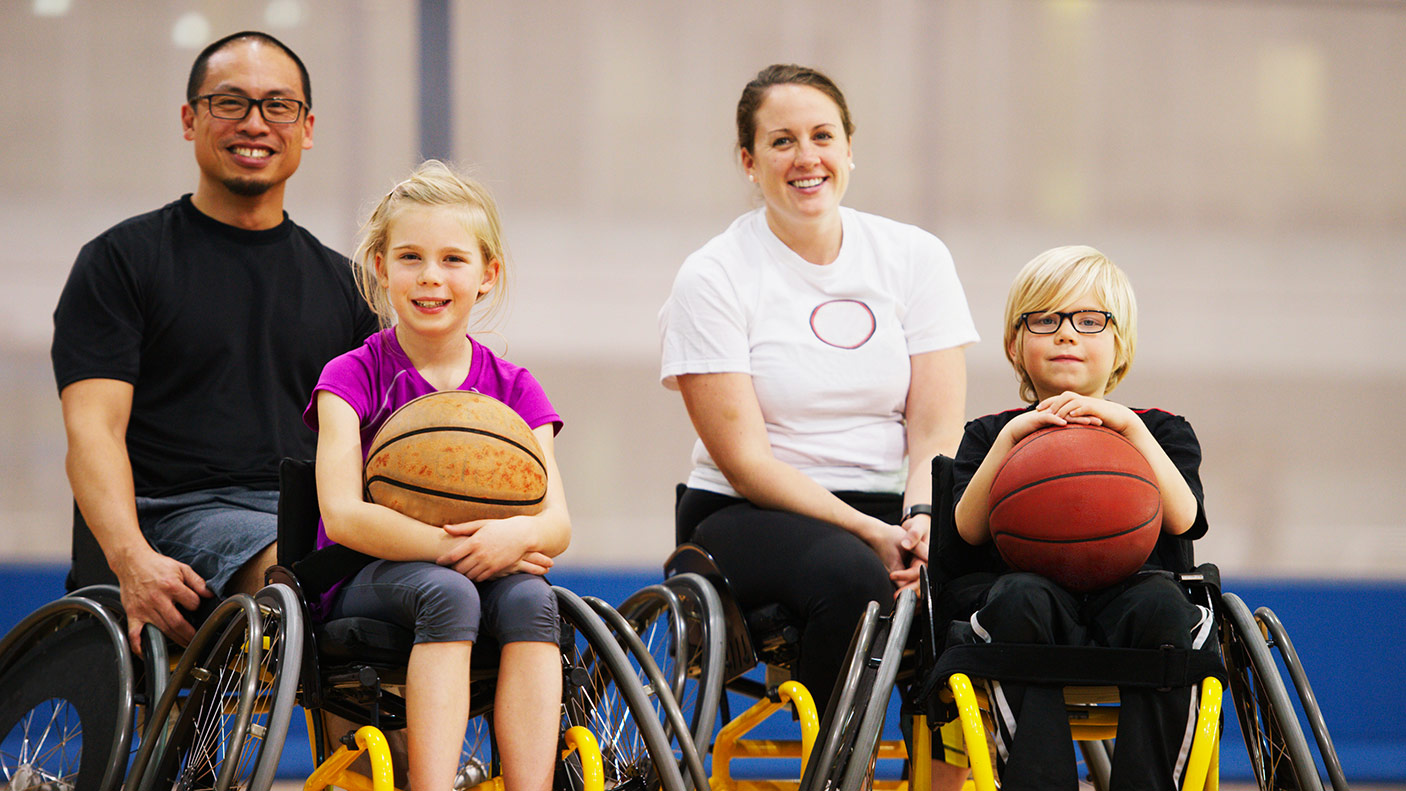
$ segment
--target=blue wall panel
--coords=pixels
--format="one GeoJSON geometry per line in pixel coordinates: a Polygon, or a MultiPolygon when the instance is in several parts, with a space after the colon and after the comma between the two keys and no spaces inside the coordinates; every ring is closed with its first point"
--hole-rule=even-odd
{"type": "MultiPolygon", "coordinates": [[[[1406,629],[1406,582],[1226,580],[1226,590],[1238,594],[1252,609],[1266,605],[1277,613],[1289,631],[1317,695],[1349,779],[1354,782],[1406,783],[1406,682],[1406,629]]],[[[0,631],[8,630],[29,612],[62,593],[64,567],[0,564],[0,631]]],[[[618,604],[633,590],[660,579],[657,569],[574,569],[569,566],[551,574],[553,583],[618,604]]],[[[304,777],[312,768],[301,716],[296,718],[290,733],[282,773],[290,777],[304,777]]],[[[1232,716],[1227,716],[1227,743],[1222,750],[1222,775],[1231,781],[1249,779],[1249,766],[1232,716]]],[[[775,723],[763,729],[780,737],[794,737],[789,718],[777,717],[775,723]]]]}

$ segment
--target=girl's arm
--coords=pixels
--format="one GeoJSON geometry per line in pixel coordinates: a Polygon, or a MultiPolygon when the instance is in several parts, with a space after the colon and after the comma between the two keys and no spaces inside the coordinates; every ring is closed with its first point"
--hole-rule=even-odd
{"type": "Polygon", "coordinates": [[[902,529],[855,510],[797,469],[775,458],[768,440],[760,407],[750,376],[742,373],[680,374],[677,382],[695,430],[710,455],[730,484],[741,496],[759,507],[787,511],[815,518],[844,528],[871,546],[891,571],[903,568],[901,542],[905,536],[902,529]]]}
{"type": "MultiPolygon", "coordinates": [[[[954,456],[961,438],[965,411],[966,375],[964,348],[956,347],[911,356],[911,380],[905,408],[905,425],[908,453],[908,474],[904,496],[904,513],[911,504],[932,504],[932,459],[939,454],[954,456]]],[[[907,568],[893,574],[894,581],[901,586],[917,582],[917,566],[927,561],[932,518],[926,515],[915,515],[902,523],[907,535],[901,546],[914,555],[907,568]]]]}
{"type": "Polygon", "coordinates": [[[438,564],[451,566],[475,581],[490,579],[517,571],[545,571],[551,564],[549,559],[566,550],[570,540],[570,520],[558,466],[555,460],[553,427],[550,423],[533,429],[542,449],[548,477],[543,509],[539,513],[492,520],[483,520],[444,526],[443,531],[453,537],[453,545],[436,558],[438,564]]]}
{"type": "Polygon", "coordinates": [[[319,430],[317,447],[316,474],[318,500],[327,536],[339,544],[386,560],[417,560],[433,562],[457,540],[438,527],[426,524],[386,507],[363,500],[362,452],[359,419],[353,408],[342,398],[326,391],[318,391],[317,396],[319,430]]]}

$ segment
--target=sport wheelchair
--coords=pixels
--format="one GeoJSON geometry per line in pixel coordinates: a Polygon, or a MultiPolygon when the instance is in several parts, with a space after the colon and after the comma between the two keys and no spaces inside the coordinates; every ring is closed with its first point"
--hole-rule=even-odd
{"type": "Polygon", "coordinates": [[[133,747],[139,712],[161,695],[166,678],[167,657],[165,640],[153,626],[143,631],[143,661],[132,655],[128,643],[118,588],[106,584],[81,588],[34,611],[0,639],[0,787],[12,789],[77,788],[112,791],[121,786],[133,747]],[[117,668],[117,673],[94,673],[93,668],[117,668]]]}
{"type": "MultiPolygon", "coordinates": [[[[305,786],[391,791],[394,782],[384,732],[404,727],[404,699],[393,690],[402,681],[413,636],[407,629],[366,618],[310,624],[303,595],[326,585],[339,567],[335,552],[311,553],[318,515],[312,463],[285,460],[280,471],[283,494],[279,515],[279,565],[268,572],[269,584],[254,596],[239,594],[219,604],[181,655],[162,690],[142,699],[118,614],[85,598],[66,597],[32,615],[0,642],[0,685],[19,680],[35,692],[14,705],[26,706],[21,738],[53,734],[52,722],[81,715],[86,748],[75,752],[62,742],[38,758],[28,751],[16,775],[0,776],[10,789],[114,788],[126,778],[127,789],[268,789],[273,781],[295,703],[306,709],[316,769],[305,786]],[[139,700],[148,711],[139,746],[131,756],[132,709],[139,700]],[[362,726],[347,734],[329,732],[321,715],[325,711],[362,726]],[[369,752],[370,775],[352,767],[354,759],[369,752]],[[39,769],[57,761],[61,767],[39,778],[39,769]]],[[[562,755],[554,786],[565,791],[625,788],[683,791],[683,783],[663,730],[622,651],[592,608],[571,592],[555,587],[562,620],[562,755]]],[[[490,719],[496,651],[479,650],[469,680],[474,705],[458,787],[494,791],[502,788],[490,719]]]]}
{"type": "MultiPolygon", "coordinates": [[[[880,615],[879,603],[871,603],[852,637],[847,661],[822,720],[807,689],[790,677],[800,637],[798,621],[776,604],[744,613],[731,593],[731,585],[707,551],[694,543],[682,543],[665,563],[665,580],[635,592],[618,606],[618,615],[601,602],[592,601],[632,655],[692,787],[725,790],[748,788],[855,789],[872,782],[875,757],[907,758],[902,742],[880,743],[879,738],[892,689],[899,674],[917,597],[909,591],[899,598],[891,615],[880,615]],[[801,778],[788,781],[751,781],[734,778],[730,764],[736,758],[801,759],[801,778]],[[747,737],[762,721],[788,706],[800,725],[800,739],[756,739],[747,737]],[[728,690],[757,702],[733,718],[729,709],[728,690]],[[708,777],[697,757],[712,753],[712,776],[708,777]],[[764,667],[764,682],[747,676],[759,664],[764,667]]],[[[926,786],[930,768],[924,760],[913,767],[915,787],[926,786]]]]}
{"type": "MultiPolygon", "coordinates": [[[[992,791],[997,785],[988,738],[994,735],[993,718],[979,678],[1062,685],[1072,731],[1083,755],[1088,779],[1100,791],[1109,789],[1111,754],[1116,745],[1118,685],[1157,688],[1200,685],[1201,702],[1183,787],[1189,790],[1218,788],[1222,685],[1229,690],[1260,790],[1323,791],[1322,781],[1269,648],[1278,647],[1292,676],[1335,791],[1346,791],[1347,785],[1313,693],[1281,622],[1265,607],[1253,616],[1237,595],[1220,591],[1219,571],[1207,564],[1179,577],[1191,596],[1215,612],[1219,644],[1204,650],[1186,651],[994,644],[952,645],[921,662],[924,680],[914,696],[937,722],[959,719],[967,742],[976,791],[992,791]]],[[[939,455],[934,461],[934,551],[937,558],[933,594],[924,599],[935,607],[923,613],[917,630],[940,647],[952,617],[966,617],[974,609],[973,588],[962,591],[962,580],[942,569],[942,562],[972,551],[956,534],[952,497],[952,460],[939,455]]]]}

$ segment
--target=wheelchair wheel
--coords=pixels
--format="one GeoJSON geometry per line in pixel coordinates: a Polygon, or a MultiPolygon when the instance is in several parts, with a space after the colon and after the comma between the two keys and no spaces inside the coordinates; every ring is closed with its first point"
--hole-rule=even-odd
{"type": "MultiPolygon", "coordinates": [[[[594,610],[576,594],[556,587],[560,614],[575,633],[563,641],[566,676],[564,690],[564,726],[584,726],[597,738],[604,765],[606,789],[683,791],[684,783],[669,742],[643,687],[621,648],[594,610]]],[[[584,786],[579,767],[570,762],[564,767],[567,787],[578,790],[584,786]]]]}
{"type": "Polygon", "coordinates": [[[225,601],[198,631],[153,713],[133,767],[129,786],[138,790],[174,788],[184,791],[246,789],[266,791],[272,782],[292,711],[302,653],[303,625],[294,594],[283,585],[272,585],[252,597],[240,594],[225,601]]]}
{"type": "Polygon", "coordinates": [[[871,601],[856,628],[847,653],[847,658],[820,724],[821,742],[815,749],[801,779],[800,791],[831,791],[838,788],[852,760],[857,757],[857,740],[863,716],[862,705],[870,698],[876,679],[877,662],[871,662],[875,645],[883,645],[878,603],[871,601]]]}
{"type": "Polygon", "coordinates": [[[584,601],[593,609],[604,624],[614,635],[630,664],[631,670],[645,692],[655,717],[661,723],[672,750],[673,758],[686,776],[686,789],[707,789],[710,784],[699,753],[665,672],[661,670],[641,637],[622,615],[603,601],[594,597],[584,597],[584,601]]]}
{"type": "Polygon", "coordinates": [[[864,657],[863,672],[856,697],[857,715],[849,718],[846,730],[853,730],[852,741],[848,733],[841,735],[848,747],[838,754],[828,773],[826,787],[854,791],[872,786],[879,741],[888,706],[913,620],[917,596],[911,591],[905,591],[896,601],[893,615],[881,619],[870,653],[864,657]]]}
{"type": "MultiPolygon", "coordinates": [[[[643,648],[658,666],[684,717],[694,746],[699,754],[707,754],[714,736],[719,705],[723,694],[723,676],[725,661],[725,636],[721,602],[712,584],[698,574],[686,573],[671,577],[662,584],[649,586],[630,596],[619,608],[619,613],[639,637],[643,648]]],[[[666,732],[673,738],[673,728],[665,721],[666,732]]]]}
{"type": "Polygon", "coordinates": [[[134,672],[125,632],[119,617],[98,603],[79,597],[65,597],[42,607],[10,631],[0,643],[0,690],[6,691],[0,702],[0,786],[11,789],[116,789],[123,780],[130,753],[134,703],[134,672]]]}
{"type": "Polygon", "coordinates": [[[1223,593],[1222,600],[1221,641],[1229,678],[1229,688],[1258,786],[1262,790],[1323,791],[1322,782],[1293,707],[1259,625],[1241,599],[1232,593],[1223,593]]]}
{"type": "Polygon", "coordinates": [[[1269,645],[1278,649],[1296,690],[1305,715],[1313,733],[1334,791],[1348,791],[1348,785],[1321,711],[1287,630],[1274,612],[1266,606],[1255,609],[1255,617],[1267,632],[1269,645]]]}

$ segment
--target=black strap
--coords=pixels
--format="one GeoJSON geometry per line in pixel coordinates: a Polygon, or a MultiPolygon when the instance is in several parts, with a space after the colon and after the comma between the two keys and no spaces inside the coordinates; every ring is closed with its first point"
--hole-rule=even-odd
{"type": "Polygon", "coordinates": [[[926,676],[914,698],[920,701],[933,694],[955,673],[1010,682],[1052,685],[1132,687],[1162,689],[1199,685],[1206,677],[1215,677],[1224,685],[1228,677],[1222,659],[1216,649],[1133,649],[1079,646],[1057,646],[991,643],[948,646],[926,676]]]}
{"type": "Polygon", "coordinates": [[[305,594],[310,597],[322,594],[335,584],[359,571],[377,558],[373,556],[351,549],[339,544],[335,544],[313,551],[302,559],[293,563],[292,568],[302,587],[305,594]]]}

